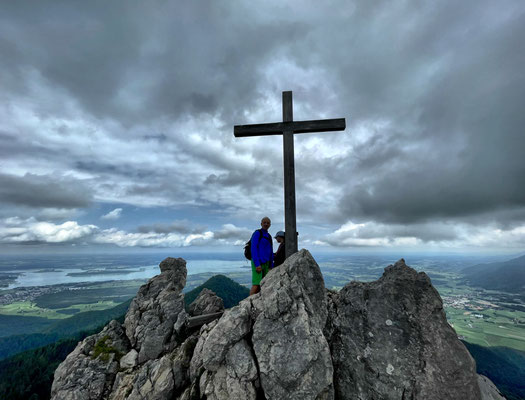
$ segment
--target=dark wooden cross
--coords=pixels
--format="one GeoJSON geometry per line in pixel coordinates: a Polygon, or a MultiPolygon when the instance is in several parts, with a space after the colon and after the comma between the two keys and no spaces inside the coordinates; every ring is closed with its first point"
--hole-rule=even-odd
{"type": "Polygon", "coordinates": [[[345,130],[346,126],[345,118],[335,119],[300,121],[293,121],[292,91],[283,91],[282,96],[283,122],[234,126],[234,137],[241,137],[259,136],[270,135],[283,135],[284,182],[285,222],[285,250],[286,258],[298,251],[298,245],[296,225],[295,173],[294,162],[294,134],[303,133],[334,131],[345,130]]]}

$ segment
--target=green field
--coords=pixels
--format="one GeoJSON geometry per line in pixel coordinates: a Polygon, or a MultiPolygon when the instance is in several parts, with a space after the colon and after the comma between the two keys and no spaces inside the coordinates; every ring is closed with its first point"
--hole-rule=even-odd
{"type": "Polygon", "coordinates": [[[525,352],[525,314],[520,295],[469,287],[461,283],[461,277],[453,273],[434,273],[432,280],[443,299],[448,321],[454,328],[461,339],[474,344],[491,347],[508,347],[525,352]]]}
{"type": "Polygon", "coordinates": [[[69,317],[73,314],[88,311],[99,311],[114,307],[122,302],[108,301],[98,301],[93,303],[75,304],[60,309],[42,308],[37,305],[33,302],[27,301],[22,302],[16,302],[8,305],[0,306],[0,314],[4,315],[30,317],[38,317],[50,319],[64,319],[69,317]],[[67,310],[72,310],[72,312],[67,312],[67,310]]]}
{"type": "Polygon", "coordinates": [[[460,310],[448,307],[446,309],[447,317],[459,336],[468,342],[488,347],[500,346],[513,348],[518,350],[525,351],[525,325],[516,321],[520,316],[522,320],[525,320],[525,313],[513,311],[490,310],[490,309],[469,314],[469,311],[460,310]],[[483,318],[475,317],[482,314],[483,318]]]}

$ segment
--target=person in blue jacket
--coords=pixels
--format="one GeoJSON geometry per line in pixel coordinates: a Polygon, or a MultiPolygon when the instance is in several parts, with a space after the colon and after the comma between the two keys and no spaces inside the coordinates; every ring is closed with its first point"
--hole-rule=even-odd
{"type": "Polygon", "coordinates": [[[252,235],[251,240],[251,253],[252,257],[251,261],[252,269],[252,287],[250,291],[250,295],[257,294],[260,290],[260,282],[273,266],[273,243],[271,235],[267,232],[271,225],[271,221],[267,216],[261,219],[261,229],[256,230],[252,235]]]}

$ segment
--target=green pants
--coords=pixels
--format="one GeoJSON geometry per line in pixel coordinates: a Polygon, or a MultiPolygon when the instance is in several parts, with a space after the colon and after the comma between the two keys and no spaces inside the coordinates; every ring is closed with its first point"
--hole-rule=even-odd
{"type": "Polygon", "coordinates": [[[260,266],[262,270],[259,274],[256,270],[255,264],[254,264],[253,260],[251,260],[252,270],[252,285],[260,285],[261,280],[265,277],[269,270],[269,268],[270,262],[265,263],[260,265],[260,266]]]}

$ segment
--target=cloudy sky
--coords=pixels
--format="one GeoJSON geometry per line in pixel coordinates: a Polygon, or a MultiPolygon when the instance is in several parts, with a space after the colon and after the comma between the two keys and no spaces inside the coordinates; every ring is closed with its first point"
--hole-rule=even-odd
{"type": "Polygon", "coordinates": [[[253,1],[66,1],[2,1],[0,9],[0,249],[12,252],[166,248],[205,249],[239,249],[266,214],[272,219],[271,233],[284,229],[282,137],[233,138],[233,125],[281,121],[281,91],[293,90],[295,120],[346,117],[347,131],[295,135],[297,213],[300,247],[356,251],[415,250],[419,251],[522,252],[525,248],[525,7],[524,1],[494,1],[264,1],[255,5],[253,1]]]}

